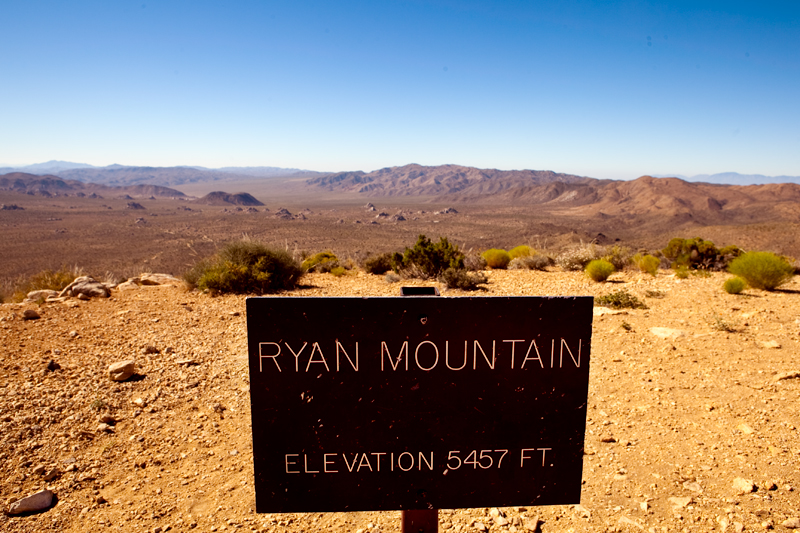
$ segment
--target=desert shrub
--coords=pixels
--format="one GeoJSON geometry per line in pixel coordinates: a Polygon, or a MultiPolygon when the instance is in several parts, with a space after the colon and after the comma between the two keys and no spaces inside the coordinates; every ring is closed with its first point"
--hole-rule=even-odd
{"type": "Polygon", "coordinates": [[[665,257],[673,261],[673,265],[684,266],[691,269],[724,270],[733,259],[739,256],[743,252],[736,246],[730,245],[718,250],[713,242],[697,237],[692,239],[674,238],[670,240],[666,248],[661,251],[665,257]]]}
{"type": "Polygon", "coordinates": [[[657,275],[660,264],[660,259],[652,255],[647,254],[645,255],[637,254],[633,256],[633,262],[640,271],[648,273],[653,276],[657,275]]]}
{"type": "Polygon", "coordinates": [[[556,257],[555,261],[563,270],[572,271],[584,270],[590,261],[602,258],[595,244],[580,244],[582,245],[573,247],[563,252],[556,257]]]}
{"type": "Polygon", "coordinates": [[[738,277],[728,278],[723,285],[723,290],[729,294],[739,294],[745,289],[747,284],[742,278],[738,277]]]}
{"type": "Polygon", "coordinates": [[[596,305],[608,307],[616,309],[624,308],[639,309],[647,309],[647,306],[640,300],[623,289],[606,295],[595,298],[594,302],[596,305]]]}
{"type": "Polygon", "coordinates": [[[487,283],[488,279],[484,274],[477,272],[470,272],[463,268],[448,268],[440,275],[438,279],[445,287],[450,289],[473,290],[480,288],[479,285],[487,283]]]}
{"type": "Polygon", "coordinates": [[[667,295],[662,291],[649,289],[645,291],[645,297],[650,298],[661,299],[665,297],[667,295]]]}
{"type": "Polygon", "coordinates": [[[536,252],[527,245],[520,245],[515,247],[508,251],[511,260],[522,257],[529,257],[536,252]]]}
{"type": "Polygon", "coordinates": [[[347,270],[345,267],[341,266],[335,266],[337,267],[333,267],[330,271],[330,274],[336,277],[340,277],[346,274],[347,270]]]}
{"type": "Polygon", "coordinates": [[[413,248],[406,248],[403,254],[395,253],[392,260],[394,270],[404,276],[425,279],[437,278],[447,268],[464,269],[464,255],[456,245],[450,243],[445,237],[441,237],[438,243],[434,243],[424,235],[419,235],[418,239],[413,248]]]}
{"type": "Polygon", "coordinates": [[[673,265],[675,272],[675,277],[679,279],[687,279],[689,275],[689,268],[685,265],[681,265],[675,264],[673,265]]]}
{"type": "Polygon", "coordinates": [[[385,273],[392,269],[392,253],[383,253],[378,255],[367,257],[363,263],[363,267],[366,272],[377,275],[380,275],[385,273]]]}
{"type": "Polygon", "coordinates": [[[487,261],[480,255],[474,254],[470,254],[465,256],[464,261],[464,266],[467,270],[474,271],[479,271],[487,269],[487,261]]]}
{"type": "Polygon", "coordinates": [[[495,248],[484,251],[482,256],[486,261],[488,267],[494,269],[506,269],[511,259],[510,255],[507,251],[500,249],[493,249],[495,248]]]}
{"type": "Polygon", "coordinates": [[[594,281],[597,282],[601,282],[606,281],[611,274],[615,272],[614,265],[610,262],[599,258],[598,260],[594,260],[588,263],[585,269],[586,275],[594,281]]]}
{"type": "Polygon", "coordinates": [[[16,283],[14,289],[14,293],[11,299],[14,301],[22,301],[29,292],[37,290],[51,290],[60,291],[67,287],[76,278],[86,274],[80,267],[69,267],[63,266],[57,270],[46,269],[26,279],[21,280],[16,283]]]}
{"type": "Polygon", "coordinates": [[[214,293],[259,294],[294,288],[304,271],[287,251],[272,249],[262,244],[247,240],[228,243],[212,258],[200,261],[183,276],[190,288],[197,288],[214,293]]]}
{"type": "Polygon", "coordinates": [[[617,271],[623,270],[627,264],[629,264],[631,260],[631,251],[627,248],[617,245],[615,245],[603,252],[598,251],[598,253],[603,253],[601,259],[608,261],[614,266],[617,271]]]}
{"type": "Polygon", "coordinates": [[[394,283],[399,282],[402,278],[397,274],[393,272],[388,272],[385,277],[385,281],[388,283],[394,283]]]}
{"type": "Polygon", "coordinates": [[[513,258],[509,263],[507,268],[511,270],[532,270],[535,262],[532,257],[528,256],[513,258]]]}
{"type": "Polygon", "coordinates": [[[729,266],[729,272],[744,279],[750,287],[759,289],[772,290],[789,281],[794,274],[794,268],[787,260],[769,252],[748,252],[734,259],[729,266]]]}
{"type": "Polygon", "coordinates": [[[325,273],[329,272],[333,269],[340,266],[340,264],[337,256],[330,251],[323,251],[308,257],[302,262],[301,267],[304,271],[325,273]]]}

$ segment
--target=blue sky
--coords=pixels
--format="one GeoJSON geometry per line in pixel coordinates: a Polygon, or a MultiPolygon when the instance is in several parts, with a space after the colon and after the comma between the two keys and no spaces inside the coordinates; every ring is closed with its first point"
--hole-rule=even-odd
{"type": "Polygon", "coordinates": [[[552,170],[602,178],[629,179],[645,174],[692,174],[725,172],[800,175],[800,2],[785,2],[403,1],[240,1],[236,2],[121,0],[55,2],[6,0],[0,6],[0,164],[23,165],[56,159],[93,164],[239,166],[281,166],[325,171],[366,170],[412,163],[431,165],[450,163],[488,168],[552,170]]]}

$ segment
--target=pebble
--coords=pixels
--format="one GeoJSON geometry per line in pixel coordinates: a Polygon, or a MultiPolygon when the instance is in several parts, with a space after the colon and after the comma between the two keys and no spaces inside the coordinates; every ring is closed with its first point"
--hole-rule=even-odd
{"type": "Polygon", "coordinates": [[[124,361],[113,363],[108,367],[109,376],[112,381],[124,381],[130,378],[135,372],[135,360],[127,360],[124,361]]]}
{"type": "Polygon", "coordinates": [[[54,494],[51,490],[45,489],[19,500],[11,505],[7,513],[13,515],[29,512],[41,511],[47,509],[52,503],[54,494]]]}
{"type": "Polygon", "coordinates": [[[737,492],[737,494],[745,494],[753,492],[756,490],[755,484],[750,480],[745,479],[740,477],[736,477],[733,482],[733,487],[737,492]]]}
{"type": "Polygon", "coordinates": [[[800,518],[794,517],[783,521],[781,524],[784,527],[788,529],[800,529],[800,518]]]}
{"type": "Polygon", "coordinates": [[[40,316],[35,310],[31,309],[27,309],[23,311],[22,316],[23,320],[34,320],[42,318],[40,316]]]}
{"type": "Polygon", "coordinates": [[[685,332],[681,330],[663,327],[652,327],[649,331],[654,335],[662,339],[675,339],[686,336],[685,332]]]}
{"type": "Polygon", "coordinates": [[[674,508],[685,508],[691,503],[692,499],[691,497],[671,497],[668,499],[670,503],[671,502],[674,508]]]}

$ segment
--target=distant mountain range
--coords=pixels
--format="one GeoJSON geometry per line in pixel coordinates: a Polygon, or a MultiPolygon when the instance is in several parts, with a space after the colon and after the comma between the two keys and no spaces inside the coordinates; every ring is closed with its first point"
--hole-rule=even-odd
{"type": "Polygon", "coordinates": [[[150,167],[115,165],[100,167],[85,164],[60,161],[47,161],[49,162],[19,167],[0,167],[0,174],[19,172],[40,175],[53,175],[66,179],[115,186],[125,186],[141,184],[149,184],[170,187],[192,183],[242,181],[257,178],[307,177],[312,178],[325,174],[312,171],[274,167],[227,167],[219,169],[209,169],[202,167],[183,166],[169,167],[150,167]]]}
{"type": "Polygon", "coordinates": [[[50,197],[59,196],[112,195],[116,196],[125,195],[132,195],[140,197],[185,197],[184,193],[177,190],[157,185],[147,184],[141,184],[116,187],[93,183],[87,183],[75,180],[66,180],[57,176],[49,175],[40,175],[18,172],[0,174],[0,190],[12,191],[25,194],[50,197]]]}
{"type": "Polygon", "coordinates": [[[778,176],[768,176],[757,174],[741,174],[734,172],[711,174],[700,174],[692,176],[687,176],[675,174],[668,175],[654,174],[653,177],[674,177],[693,182],[701,182],[718,184],[741,185],[749,185],[775,183],[796,183],[800,184],[800,176],[788,176],[784,175],[778,176]]]}

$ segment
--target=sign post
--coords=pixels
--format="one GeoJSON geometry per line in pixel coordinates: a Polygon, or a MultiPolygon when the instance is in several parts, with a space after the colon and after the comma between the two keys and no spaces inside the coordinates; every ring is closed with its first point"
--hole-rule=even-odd
{"type": "Polygon", "coordinates": [[[571,504],[580,503],[580,496],[591,339],[592,297],[547,298],[543,297],[287,298],[260,297],[247,299],[248,334],[256,503],[257,512],[322,512],[382,510],[412,510],[408,522],[415,532],[441,508],[490,507],[571,504]]]}

